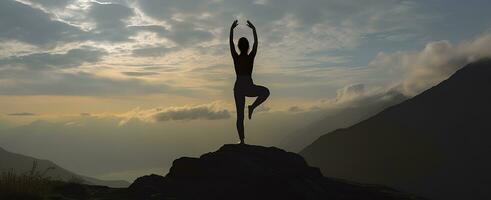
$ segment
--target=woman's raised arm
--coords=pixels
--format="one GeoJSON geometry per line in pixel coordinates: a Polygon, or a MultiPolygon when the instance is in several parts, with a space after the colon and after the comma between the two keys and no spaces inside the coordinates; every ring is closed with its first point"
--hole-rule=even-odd
{"type": "Polygon", "coordinates": [[[232,25],[230,31],[230,39],[229,37],[230,49],[231,53],[234,58],[238,56],[238,54],[235,49],[235,46],[233,40],[233,32],[234,28],[238,25],[238,21],[236,20],[235,20],[232,25]]]}
{"type": "Polygon", "coordinates": [[[255,57],[257,51],[258,43],[258,39],[256,29],[254,25],[249,21],[247,21],[247,25],[253,30],[254,42],[252,49],[249,55],[253,57],[255,57]]]}

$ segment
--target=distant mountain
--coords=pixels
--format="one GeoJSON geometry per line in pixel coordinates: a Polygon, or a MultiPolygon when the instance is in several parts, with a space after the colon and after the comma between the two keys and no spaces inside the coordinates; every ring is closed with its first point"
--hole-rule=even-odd
{"type": "Polygon", "coordinates": [[[491,63],[491,59],[484,59],[464,66],[448,79],[420,94],[399,104],[386,109],[378,114],[346,129],[340,129],[324,135],[300,152],[311,165],[319,166],[325,175],[361,182],[383,184],[433,199],[491,199],[491,63]]]}
{"type": "Polygon", "coordinates": [[[102,185],[112,187],[126,187],[130,184],[126,181],[118,180],[111,181],[105,180],[101,180],[94,178],[89,177],[76,174],[65,169],[48,160],[43,160],[23,155],[10,152],[0,147],[0,172],[4,172],[12,170],[16,173],[24,173],[30,171],[33,166],[33,163],[36,162],[37,166],[36,170],[40,172],[47,171],[45,170],[53,166],[53,169],[46,172],[46,176],[50,177],[55,180],[63,180],[65,181],[78,179],[82,179],[85,184],[96,185],[102,185]]]}
{"type": "Polygon", "coordinates": [[[285,136],[286,140],[282,142],[280,146],[290,151],[297,152],[301,151],[301,150],[321,136],[326,133],[341,128],[346,128],[370,117],[390,106],[400,103],[409,98],[398,92],[394,91],[389,91],[383,94],[378,94],[361,99],[360,102],[353,102],[354,106],[345,107],[335,111],[332,111],[327,115],[307,126],[289,133],[285,136]]]}

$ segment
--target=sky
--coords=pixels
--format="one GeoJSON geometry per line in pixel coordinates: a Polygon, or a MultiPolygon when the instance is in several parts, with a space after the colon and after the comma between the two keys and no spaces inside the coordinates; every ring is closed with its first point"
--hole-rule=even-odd
{"type": "Polygon", "coordinates": [[[252,31],[244,24],[248,19],[256,26],[259,38],[259,46],[253,73],[255,83],[269,87],[272,96],[259,109],[255,118],[246,122],[246,136],[251,142],[263,145],[278,145],[289,131],[301,128],[323,116],[332,115],[341,109],[386,101],[396,94],[411,97],[440,82],[467,63],[491,55],[491,2],[486,0],[431,0],[427,1],[373,0],[360,1],[350,0],[200,0],[99,0],[4,0],[0,5],[0,145],[9,150],[51,160],[71,170],[100,178],[131,180],[148,172],[165,173],[173,159],[183,155],[194,156],[216,149],[222,144],[235,142],[235,111],[232,91],[235,75],[228,45],[229,28],[234,20],[240,20],[234,38],[247,37],[252,42],[252,31]]]}

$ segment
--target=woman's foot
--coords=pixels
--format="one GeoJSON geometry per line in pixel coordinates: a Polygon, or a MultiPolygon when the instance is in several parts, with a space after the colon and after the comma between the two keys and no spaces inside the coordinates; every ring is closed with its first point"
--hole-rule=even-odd
{"type": "Polygon", "coordinates": [[[240,139],[240,141],[236,143],[239,144],[244,145],[245,144],[244,139],[240,139]]]}
{"type": "Polygon", "coordinates": [[[251,104],[249,107],[248,105],[248,118],[251,119],[252,118],[252,114],[254,110],[254,108],[251,104]]]}

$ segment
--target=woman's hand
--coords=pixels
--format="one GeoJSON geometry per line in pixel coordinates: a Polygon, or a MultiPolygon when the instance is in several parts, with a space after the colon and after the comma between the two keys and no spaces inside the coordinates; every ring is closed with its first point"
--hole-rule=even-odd
{"type": "Polygon", "coordinates": [[[247,27],[248,25],[251,29],[255,30],[255,26],[248,20],[247,21],[247,27]]]}
{"type": "Polygon", "coordinates": [[[232,29],[233,29],[238,26],[238,20],[235,20],[232,25],[231,28],[232,29]]]}

